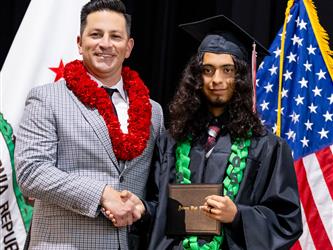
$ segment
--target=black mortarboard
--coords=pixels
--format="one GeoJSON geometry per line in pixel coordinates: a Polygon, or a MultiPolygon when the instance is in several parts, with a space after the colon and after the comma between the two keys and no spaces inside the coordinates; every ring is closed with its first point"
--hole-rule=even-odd
{"type": "Polygon", "coordinates": [[[234,22],[228,18],[223,15],[218,15],[198,21],[179,25],[183,29],[187,32],[193,37],[201,43],[198,49],[198,52],[227,53],[235,56],[246,61],[249,61],[252,49],[253,42],[254,44],[255,42],[257,50],[259,54],[269,55],[270,54],[268,50],[238,25],[234,22]]]}

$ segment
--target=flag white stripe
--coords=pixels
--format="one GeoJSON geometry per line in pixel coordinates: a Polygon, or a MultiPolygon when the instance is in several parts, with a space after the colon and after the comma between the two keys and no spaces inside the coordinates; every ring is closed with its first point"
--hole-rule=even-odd
{"type": "Polygon", "coordinates": [[[303,162],[307,176],[308,182],[313,195],[313,198],[315,202],[321,219],[324,227],[329,238],[332,245],[333,239],[333,225],[332,221],[333,215],[333,202],[330,195],[329,191],[324,178],[318,161],[315,154],[311,154],[303,158],[303,162]]]}
{"type": "Polygon", "coordinates": [[[304,210],[302,205],[301,204],[303,227],[303,232],[300,238],[299,237],[299,242],[301,246],[302,250],[311,250],[315,249],[314,243],[311,236],[308,225],[306,219],[304,210]]]}

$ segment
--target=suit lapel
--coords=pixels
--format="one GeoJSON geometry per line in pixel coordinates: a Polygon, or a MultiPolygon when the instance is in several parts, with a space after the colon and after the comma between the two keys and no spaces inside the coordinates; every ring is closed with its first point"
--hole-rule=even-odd
{"type": "Polygon", "coordinates": [[[116,167],[119,173],[120,171],[120,167],[117,159],[113,151],[112,146],[111,140],[105,123],[101,115],[99,114],[97,109],[92,109],[88,108],[84,105],[82,103],[74,94],[72,91],[68,90],[70,94],[74,101],[77,105],[85,119],[92,128],[104,147],[110,158],[116,167]]]}
{"type": "Polygon", "coordinates": [[[230,155],[231,151],[231,143],[229,134],[225,134],[227,135],[219,136],[219,137],[210,157],[208,158],[207,163],[207,169],[205,172],[205,181],[217,180],[216,181],[216,183],[222,183],[223,180],[225,175],[226,168],[228,164],[228,159],[230,155]]]}

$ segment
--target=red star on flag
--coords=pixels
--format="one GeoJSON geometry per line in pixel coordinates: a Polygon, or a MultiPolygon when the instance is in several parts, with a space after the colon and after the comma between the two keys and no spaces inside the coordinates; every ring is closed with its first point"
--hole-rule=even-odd
{"type": "Polygon", "coordinates": [[[64,65],[62,59],[61,59],[58,67],[50,67],[49,69],[53,71],[56,75],[54,82],[55,81],[57,81],[63,77],[64,73],[64,65]]]}

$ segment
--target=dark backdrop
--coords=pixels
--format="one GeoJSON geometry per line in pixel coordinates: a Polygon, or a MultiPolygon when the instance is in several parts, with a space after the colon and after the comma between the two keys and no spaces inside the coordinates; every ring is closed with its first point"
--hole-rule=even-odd
{"type": "MultiPolygon", "coordinates": [[[[265,46],[269,47],[283,23],[287,0],[168,0],[124,0],[129,13],[132,14],[132,34],[135,40],[135,46],[131,57],[126,63],[139,72],[141,76],[150,90],[152,98],[160,103],[167,115],[167,106],[175,90],[182,71],[189,58],[195,51],[198,44],[178,28],[178,24],[197,20],[219,14],[223,14],[233,19],[265,46]]],[[[1,23],[0,66],[2,67],[3,62],[30,0],[1,0],[0,19],[1,23]]],[[[333,24],[330,20],[330,15],[333,10],[333,0],[312,0],[317,8],[321,24],[333,40],[333,24]]],[[[333,43],[331,39],[331,49],[333,43]]]]}

